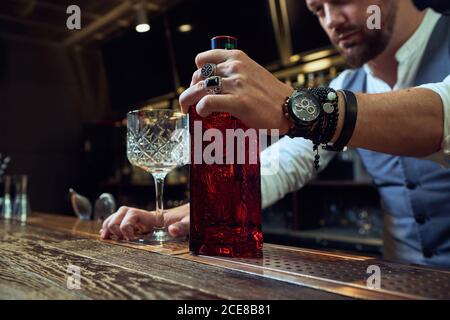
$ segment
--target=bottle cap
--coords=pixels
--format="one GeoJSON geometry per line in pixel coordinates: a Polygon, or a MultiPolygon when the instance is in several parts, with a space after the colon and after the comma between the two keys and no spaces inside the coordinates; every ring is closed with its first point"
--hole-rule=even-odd
{"type": "Polygon", "coordinates": [[[229,50],[233,49],[237,49],[237,40],[235,37],[229,36],[217,36],[211,39],[211,48],[214,49],[225,49],[229,50]]]}

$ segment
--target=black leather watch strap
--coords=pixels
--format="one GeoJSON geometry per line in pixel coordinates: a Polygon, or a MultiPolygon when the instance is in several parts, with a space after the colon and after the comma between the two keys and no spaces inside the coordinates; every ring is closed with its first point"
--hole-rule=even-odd
{"type": "Polygon", "coordinates": [[[356,96],[353,92],[346,90],[342,90],[345,102],[345,111],[344,122],[342,130],[340,136],[334,144],[330,144],[325,147],[326,150],[339,152],[343,151],[348,144],[353,134],[356,125],[357,117],[357,110],[358,108],[356,96]]]}

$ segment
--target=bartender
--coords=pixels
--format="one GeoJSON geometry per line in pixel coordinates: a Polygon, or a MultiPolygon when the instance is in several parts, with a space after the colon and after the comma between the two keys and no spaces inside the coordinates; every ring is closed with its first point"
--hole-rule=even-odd
{"type": "MultiPolygon", "coordinates": [[[[347,145],[352,136],[363,135],[364,126],[369,126],[378,146],[371,148],[385,153],[381,153],[360,149],[360,154],[381,195],[385,210],[385,228],[384,255],[386,259],[402,262],[450,267],[450,170],[429,161],[386,154],[409,154],[412,149],[398,150],[390,141],[396,137],[399,128],[413,132],[398,139],[403,145],[416,145],[427,135],[440,137],[422,144],[428,146],[416,154],[423,155],[446,149],[445,141],[442,137],[442,124],[437,132],[429,133],[439,117],[442,123],[443,109],[448,109],[448,101],[442,88],[450,72],[450,19],[430,10],[423,12],[416,9],[411,0],[377,0],[381,9],[382,29],[369,30],[366,26],[367,7],[375,1],[352,0],[341,3],[325,0],[306,0],[308,7],[317,17],[333,43],[348,63],[356,69],[346,71],[331,83],[330,87],[295,91],[283,83],[240,51],[213,50],[200,54],[196,60],[199,70],[194,74],[192,86],[179,98],[184,112],[192,105],[196,105],[198,114],[205,116],[216,111],[230,112],[252,127],[277,128],[291,136],[281,139],[277,145],[279,149],[278,160],[282,170],[271,176],[263,176],[262,183],[263,206],[270,205],[289,192],[299,189],[316,174],[315,167],[326,165],[333,156],[347,145]],[[201,68],[208,64],[213,65],[222,81],[219,95],[210,95],[201,76],[201,68]],[[391,120],[382,116],[364,118],[364,104],[371,111],[377,107],[381,114],[391,107],[395,115],[391,120]],[[388,121],[391,132],[378,131],[374,121],[380,121],[380,125],[388,121]],[[408,112],[404,102],[420,111],[427,110],[418,114],[408,112]],[[379,93],[374,95],[353,94],[353,92],[379,93]],[[329,151],[318,152],[325,145],[329,151]],[[438,140],[444,140],[444,146],[439,146],[438,140]],[[420,85],[426,85],[415,89],[405,89],[420,85]]],[[[103,238],[112,234],[128,237],[123,231],[130,228],[128,223],[123,223],[131,209],[123,208],[105,223],[102,232],[103,238]]],[[[188,224],[187,205],[167,216],[180,218],[168,228],[174,234],[185,231],[188,224]]],[[[261,157],[262,166],[272,160],[270,150],[265,150],[261,157]]],[[[137,220],[150,219],[148,212],[137,213],[132,209],[137,220]]]]}

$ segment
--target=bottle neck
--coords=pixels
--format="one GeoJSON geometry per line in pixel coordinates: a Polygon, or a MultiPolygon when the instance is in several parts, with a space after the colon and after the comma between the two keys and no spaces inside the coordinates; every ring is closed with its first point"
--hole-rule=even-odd
{"type": "Polygon", "coordinates": [[[217,37],[214,37],[211,41],[211,48],[214,49],[223,49],[228,50],[237,49],[237,42],[236,38],[231,37],[227,36],[221,36],[217,37]]]}

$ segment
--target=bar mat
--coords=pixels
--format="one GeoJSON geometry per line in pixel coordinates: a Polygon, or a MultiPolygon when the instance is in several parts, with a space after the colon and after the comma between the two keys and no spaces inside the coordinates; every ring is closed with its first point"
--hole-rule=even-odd
{"type": "Polygon", "coordinates": [[[344,255],[264,244],[263,257],[251,259],[184,255],[179,257],[186,259],[278,280],[352,297],[366,299],[450,299],[450,272],[426,267],[396,264],[365,257],[357,257],[349,255],[344,255]],[[380,271],[380,288],[368,286],[367,281],[373,272],[367,271],[376,266],[380,271]]]}

